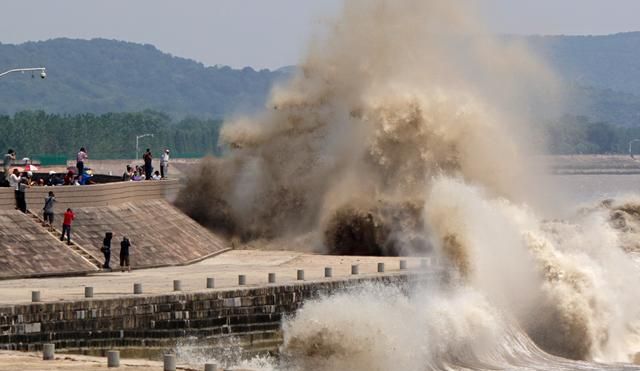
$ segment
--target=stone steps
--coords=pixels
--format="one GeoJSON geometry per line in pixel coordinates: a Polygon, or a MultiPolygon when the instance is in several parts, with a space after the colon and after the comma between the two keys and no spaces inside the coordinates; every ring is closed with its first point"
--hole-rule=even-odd
{"type": "Polygon", "coordinates": [[[31,210],[27,210],[29,215],[33,218],[37,225],[53,238],[59,241],[61,245],[62,245],[74,252],[76,254],[80,256],[99,270],[102,270],[102,263],[87,251],[81,246],[72,240],[71,244],[65,243],[64,241],[60,241],[58,236],[62,235],[61,231],[52,226],[49,228],[44,225],[44,220],[36,213],[31,210]]]}
{"type": "Polygon", "coordinates": [[[73,251],[68,247],[60,242],[58,238],[42,227],[41,222],[35,219],[29,214],[24,214],[17,210],[0,210],[0,279],[36,277],[85,274],[98,271],[95,264],[73,251]]]}

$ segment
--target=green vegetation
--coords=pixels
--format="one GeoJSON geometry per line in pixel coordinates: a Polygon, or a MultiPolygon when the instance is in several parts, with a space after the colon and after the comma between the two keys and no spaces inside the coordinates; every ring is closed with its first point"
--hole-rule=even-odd
{"type": "MultiPolygon", "coordinates": [[[[547,123],[544,129],[548,140],[548,147],[551,154],[613,154],[628,153],[628,146],[630,141],[634,139],[640,139],[640,127],[629,127],[612,124],[600,121],[592,121],[588,118],[584,116],[565,116],[559,120],[547,123]]],[[[638,153],[638,148],[634,146],[634,153],[638,153]]]]}
{"type": "MultiPolygon", "coordinates": [[[[81,114],[71,115],[49,114],[42,111],[22,111],[12,116],[0,115],[0,126],[3,130],[0,139],[0,150],[3,152],[10,148],[17,150],[19,158],[28,157],[40,160],[45,163],[58,164],[61,160],[72,159],[79,148],[83,146],[87,148],[92,159],[128,159],[134,156],[136,135],[151,133],[155,136],[140,138],[140,152],[149,146],[158,155],[162,148],[171,148],[174,157],[199,157],[209,154],[219,155],[222,151],[218,146],[219,132],[222,124],[222,120],[204,119],[189,117],[173,121],[168,115],[153,111],[133,113],[81,114]]],[[[629,140],[640,138],[640,127],[627,127],[599,121],[593,121],[584,116],[565,116],[558,120],[548,122],[541,128],[548,139],[548,148],[551,154],[582,154],[627,153],[629,140]]]]}
{"type": "MultiPolygon", "coordinates": [[[[0,70],[23,66],[47,66],[48,78],[43,81],[37,75],[11,75],[0,80],[0,150],[15,148],[20,156],[39,157],[56,162],[56,155],[72,156],[80,146],[87,146],[93,158],[121,158],[134,156],[136,134],[155,133],[154,138],[141,139],[140,148],[151,147],[155,149],[166,146],[182,156],[215,153],[221,119],[239,112],[251,113],[263,108],[272,85],[293,75],[293,68],[255,71],[251,68],[237,69],[221,66],[207,67],[197,62],[163,53],[152,46],[104,39],[85,40],[56,39],[17,45],[0,44],[0,70]]],[[[626,153],[630,140],[640,137],[640,32],[593,37],[573,36],[518,37],[548,61],[566,89],[562,102],[564,117],[544,117],[545,108],[541,107],[539,121],[548,121],[541,130],[548,136],[550,152],[557,154],[626,153]]]]}
{"type": "Polygon", "coordinates": [[[136,135],[151,133],[155,136],[140,139],[140,151],[148,147],[153,149],[157,157],[162,148],[170,148],[174,157],[191,157],[218,153],[217,145],[219,129],[222,123],[218,120],[187,117],[179,121],[174,121],[166,114],[150,111],[135,113],[109,113],[101,115],[87,114],[68,115],[50,114],[40,111],[22,111],[12,116],[0,115],[0,125],[2,132],[0,139],[0,148],[3,153],[9,148],[15,149],[20,157],[41,158],[46,162],[60,162],[54,156],[63,156],[72,159],[80,147],[86,147],[92,159],[107,159],[134,158],[136,135]]]}

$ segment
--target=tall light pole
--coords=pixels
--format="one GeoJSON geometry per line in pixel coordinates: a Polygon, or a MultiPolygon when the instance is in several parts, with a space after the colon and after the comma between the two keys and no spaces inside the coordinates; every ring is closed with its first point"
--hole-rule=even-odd
{"type": "Polygon", "coordinates": [[[0,78],[1,78],[11,73],[18,72],[27,72],[40,71],[40,76],[43,80],[47,77],[46,72],[46,68],[42,67],[39,67],[35,68],[21,68],[13,69],[0,73],[0,78]]]}
{"type": "Polygon", "coordinates": [[[152,134],[144,134],[140,135],[137,135],[136,138],[136,150],[135,157],[136,161],[138,159],[139,147],[139,139],[145,137],[151,136],[151,137],[155,136],[152,134]]]}
{"type": "Polygon", "coordinates": [[[635,158],[632,151],[632,147],[635,142],[640,142],[640,139],[634,139],[630,141],[628,145],[628,150],[629,154],[632,159],[636,159],[635,158]]]}

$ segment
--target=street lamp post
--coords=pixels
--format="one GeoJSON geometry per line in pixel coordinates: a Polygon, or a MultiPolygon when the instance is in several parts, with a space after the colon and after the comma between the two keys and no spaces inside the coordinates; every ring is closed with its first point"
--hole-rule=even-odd
{"type": "Polygon", "coordinates": [[[11,73],[18,72],[27,72],[40,71],[40,78],[45,79],[47,75],[46,74],[46,68],[42,67],[38,67],[36,68],[21,68],[13,69],[0,73],[0,78],[1,78],[11,73]]]}
{"type": "Polygon", "coordinates": [[[636,142],[640,142],[640,139],[634,139],[629,142],[629,149],[628,147],[629,154],[631,158],[635,159],[635,158],[632,151],[632,145],[636,142]]]}
{"type": "Polygon", "coordinates": [[[137,135],[136,138],[136,148],[135,159],[138,159],[139,147],[139,139],[145,137],[151,136],[152,137],[155,135],[151,134],[143,134],[141,135],[137,135]]]}

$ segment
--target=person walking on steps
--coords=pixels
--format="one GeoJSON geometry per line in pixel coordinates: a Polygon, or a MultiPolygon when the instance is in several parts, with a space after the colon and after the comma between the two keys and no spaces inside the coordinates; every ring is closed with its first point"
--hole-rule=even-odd
{"type": "Polygon", "coordinates": [[[55,196],[53,192],[49,190],[48,197],[45,198],[45,203],[43,209],[43,226],[46,227],[48,226],[50,231],[53,231],[54,211],[54,206],[56,202],[55,196]]]}
{"type": "Polygon", "coordinates": [[[104,239],[103,240],[103,245],[101,249],[103,253],[105,260],[103,267],[105,269],[111,269],[110,264],[109,266],[111,254],[111,241],[113,236],[112,232],[107,232],[104,239]]]}
{"type": "Polygon", "coordinates": [[[126,266],[128,272],[131,272],[130,262],[129,251],[131,245],[129,239],[125,236],[121,242],[120,247],[121,245],[120,253],[119,258],[120,256],[120,261],[121,271],[124,272],[126,266]]]}
{"type": "Polygon", "coordinates": [[[64,241],[65,234],[66,232],[67,238],[67,244],[71,246],[71,239],[70,235],[71,231],[71,224],[74,219],[75,219],[75,215],[69,207],[64,214],[64,217],[62,229],[62,234],[60,238],[60,241],[64,241]]]}

